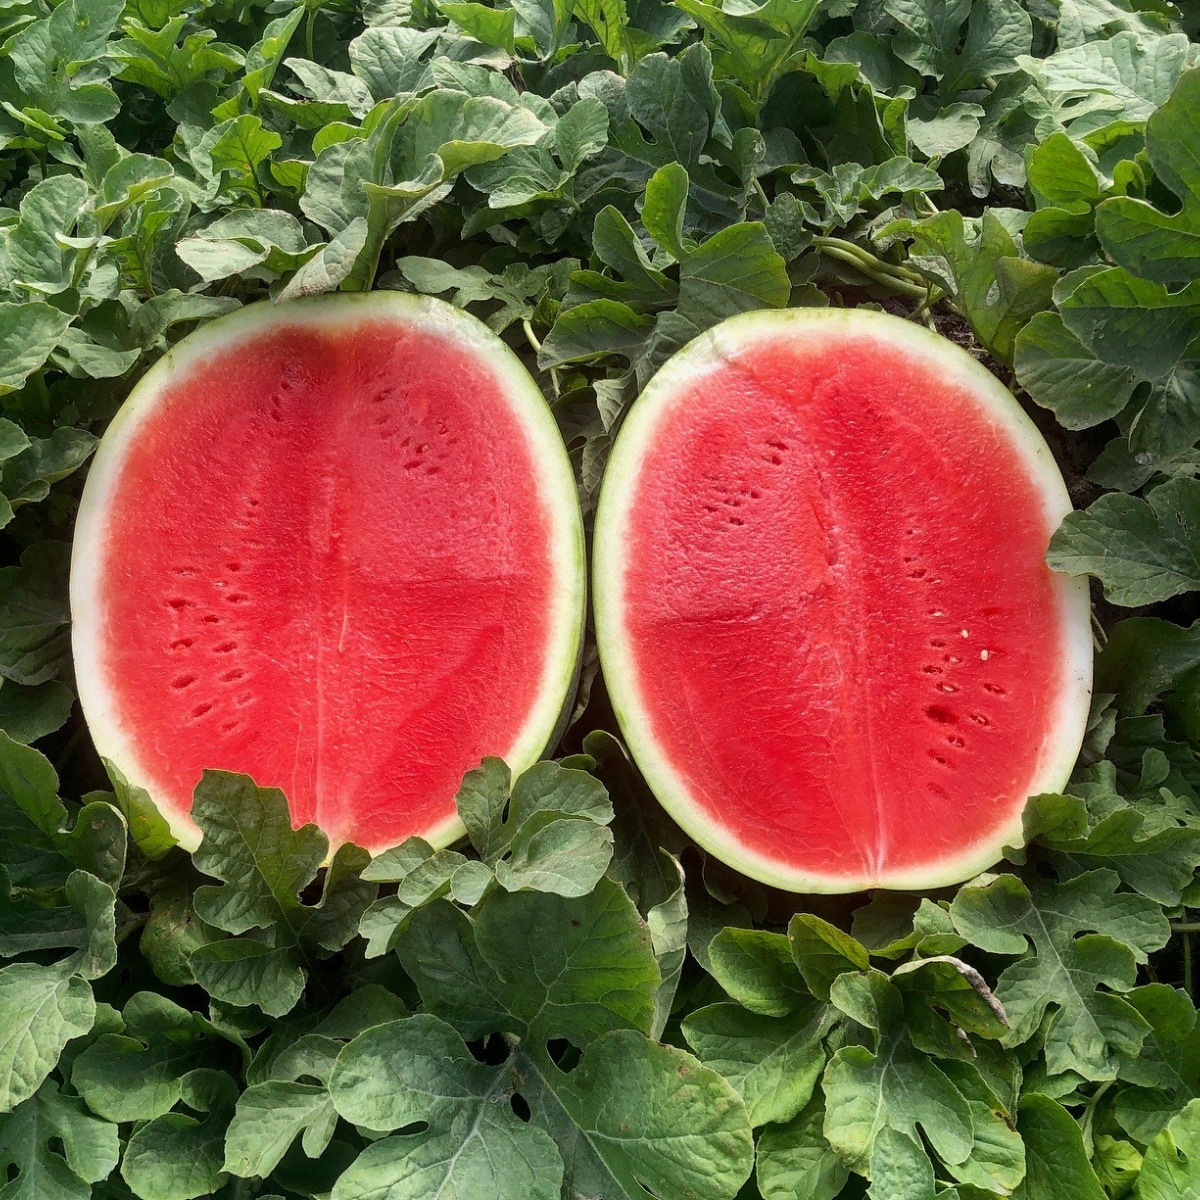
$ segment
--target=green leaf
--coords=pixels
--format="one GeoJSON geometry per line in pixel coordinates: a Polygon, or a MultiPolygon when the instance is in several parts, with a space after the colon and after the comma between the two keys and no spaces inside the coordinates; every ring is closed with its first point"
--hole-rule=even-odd
{"type": "Polygon", "coordinates": [[[0,1112],[7,1112],[33,1096],[55,1065],[67,1042],[88,1033],[95,1018],[95,1006],[90,987],[83,979],[57,969],[30,963],[17,963],[0,969],[0,1112]]]}
{"type": "Polygon", "coordinates": [[[1022,1098],[1018,1117],[1018,1131],[1025,1144],[1027,1169],[1025,1179],[1014,1195],[1017,1200],[1104,1200],[1105,1194],[1089,1161],[1078,1125],[1061,1105],[1047,1096],[1031,1093],[1022,1098]]]}
{"type": "Polygon", "coordinates": [[[272,275],[280,275],[301,265],[312,254],[300,222],[289,213],[270,209],[257,209],[235,212],[219,219],[203,230],[190,235],[177,244],[176,252],[206,283],[253,271],[257,267],[272,275]]]}
{"type": "Polygon", "coordinates": [[[3,463],[0,483],[12,509],[17,509],[26,504],[43,500],[49,496],[51,485],[74,473],[91,455],[98,441],[92,434],[79,429],[61,427],[45,438],[32,439],[28,447],[3,463]]]}
{"type": "Polygon", "coordinates": [[[1130,1084],[1121,1089],[1114,1104],[1114,1116],[1119,1127],[1142,1145],[1151,1141],[1180,1109],[1200,1091],[1200,1037],[1195,1006],[1184,992],[1160,984],[1148,984],[1129,994],[1129,1000],[1150,1024],[1151,1030],[1138,1058],[1123,1066],[1122,1079],[1130,1084]]]}
{"type": "Polygon", "coordinates": [[[752,1012],[768,1016],[785,1016],[807,999],[807,990],[797,968],[788,939],[782,935],[765,930],[726,928],[719,931],[709,944],[709,970],[731,997],[752,1012]]]}
{"type": "Polygon", "coordinates": [[[419,1200],[438,1192],[495,1196],[504,1200],[556,1200],[560,1192],[564,1167],[552,1141],[543,1130],[520,1121],[507,1103],[497,1103],[509,1079],[508,1070],[478,1063],[452,1028],[431,1015],[419,1015],[375,1027],[358,1035],[340,1052],[330,1080],[330,1097],[340,1116],[358,1125],[386,1132],[421,1122],[428,1127],[421,1133],[386,1138],[371,1145],[340,1178],[333,1194],[338,1200],[383,1191],[394,1200],[419,1200]]]}
{"type": "Polygon", "coordinates": [[[788,941],[792,957],[810,990],[819,998],[828,999],[832,984],[840,974],[848,971],[865,970],[868,966],[867,950],[854,938],[815,915],[799,913],[792,918],[788,928],[788,941]]]}
{"type": "Polygon", "coordinates": [[[1188,62],[1189,44],[1183,34],[1147,38],[1126,30],[1106,40],[1095,40],[1063,49],[1044,59],[1021,58],[1020,65],[1034,77],[1051,104],[1054,118],[1077,139],[1118,119],[1128,122],[1144,121],[1166,102],[1188,62]]]}
{"type": "Polygon", "coordinates": [[[729,226],[702,244],[680,264],[679,315],[702,329],[739,313],[765,307],[783,307],[788,303],[791,287],[784,260],[775,248],[763,225],[757,221],[729,226]]]}
{"type": "Polygon", "coordinates": [[[660,852],[661,858],[669,862],[676,878],[675,890],[647,910],[646,916],[652,947],[659,966],[661,982],[656,992],[650,1034],[652,1038],[660,1039],[670,1019],[685,963],[687,949],[688,909],[685,874],[679,862],[664,850],[660,852]]]}
{"type": "Polygon", "coordinates": [[[189,965],[194,980],[216,999],[238,1006],[256,1005],[270,1016],[282,1016],[292,1010],[299,1001],[305,982],[305,971],[286,948],[278,948],[250,938],[232,938],[200,945],[190,954],[189,965]]]}
{"type": "Polygon", "coordinates": [[[1137,278],[1119,267],[1086,274],[1066,296],[1059,300],[1059,310],[1067,327],[1102,361],[1131,368],[1147,379],[1162,379],[1178,369],[1200,332],[1200,282],[1176,292],[1169,292],[1163,285],[1137,278]]]}
{"type": "Polygon", "coordinates": [[[486,45],[495,46],[504,50],[510,55],[515,53],[514,39],[516,14],[513,9],[497,9],[477,2],[444,2],[439,5],[442,12],[469,36],[486,45]]]}
{"type": "Polygon", "coordinates": [[[1126,886],[1168,907],[1179,904],[1200,863],[1200,828],[1184,826],[1150,808],[1131,805],[1102,786],[1080,788],[1086,798],[1071,796],[1042,796],[1033,798],[1026,812],[1026,838],[1038,837],[1043,846],[1066,857],[1082,871],[1106,866],[1116,871],[1126,886]]]}
{"type": "Polygon", "coordinates": [[[72,233],[89,197],[89,190],[83,179],[72,175],[59,175],[44,180],[33,187],[21,200],[19,220],[6,234],[2,243],[7,253],[11,281],[25,292],[55,296],[72,286],[80,248],[63,244],[62,239],[72,233]]]}
{"type": "Polygon", "coordinates": [[[599,99],[585,97],[577,101],[561,115],[554,127],[553,135],[555,152],[567,174],[574,174],[586,160],[599,154],[608,143],[609,118],[607,109],[599,99]]]}
{"type": "Polygon", "coordinates": [[[18,390],[28,377],[43,365],[70,323],[71,316],[43,302],[17,303],[0,302],[0,395],[18,390]]]}
{"type": "MultiPolygon", "coordinates": [[[[262,91],[270,86],[292,38],[305,14],[303,8],[293,10],[267,23],[262,31],[262,35],[246,54],[242,86],[251,106],[257,108],[262,91]]],[[[241,97],[234,97],[214,109],[214,116],[221,119],[238,115],[241,97]]]]}
{"type": "Polygon", "coordinates": [[[184,1103],[200,1116],[174,1112],[156,1118],[137,1128],[129,1139],[122,1159],[121,1174],[132,1192],[142,1200],[190,1200],[214,1192],[224,1181],[222,1143],[234,1092],[233,1080],[218,1071],[197,1071],[185,1079],[183,1086],[184,1103]]]}
{"type": "Polygon", "coordinates": [[[281,135],[266,128],[258,115],[244,114],[217,125],[208,136],[208,152],[214,177],[223,177],[223,187],[227,186],[235,193],[244,192],[258,197],[260,191],[257,179],[260,167],[282,143],[281,135]]]}
{"type": "Polygon", "coordinates": [[[39,950],[66,949],[74,951],[57,964],[55,969],[64,975],[77,974],[88,979],[98,978],[111,970],[116,961],[114,894],[112,887],[86,871],[74,871],[66,878],[62,905],[38,904],[18,895],[14,904],[7,896],[0,900],[0,909],[11,908],[10,918],[15,929],[0,940],[0,952],[10,955],[39,950]]]}
{"type": "Polygon", "coordinates": [[[596,257],[621,277],[619,283],[589,270],[573,273],[568,303],[576,303],[600,296],[622,301],[639,310],[650,310],[672,302],[676,297],[676,290],[663,273],[652,266],[631,225],[615,207],[608,206],[599,213],[594,224],[592,239],[596,257]]]}
{"type": "Polygon", "coordinates": [[[495,872],[498,883],[508,891],[544,891],[566,896],[581,896],[591,891],[607,867],[612,855],[612,833],[605,827],[614,814],[603,785],[587,772],[563,768],[552,762],[537,763],[511,784],[508,769],[499,759],[485,759],[482,766],[467,774],[455,802],[475,848],[495,872]]]}
{"type": "Polygon", "coordinates": [[[802,39],[819,5],[818,0],[770,0],[750,5],[708,3],[703,0],[677,0],[678,6],[695,19],[711,40],[715,61],[722,70],[740,81],[755,100],[761,102],[778,76],[788,70],[794,57],[800,52],[802,39]]]}
{"type": "Polygon", "coordinates": [[[124,6],[117,0],[69,0],[53,9],[48,16],[27,24],[14,38],[9,52],[17,85],[30,104],[29,113],[51,114],[81,126],[108,121],[118,114],[121,105],[111,87],[105,83],[106,40],[120,18],[124,6]]]}
{"type": "Polygon", "coordinates": [[[0,729],[15,741],[26,744],[39,740],[62,727],[69,718],[74,701],[73,692],[64,684],[56,680],[32,687],[25,687],[10,683],[0,689],[0,729]]]}
{"type": "Polygon", "coordinates": [[[1181,76],[1169,100],[1148,118],[1146,129],[1146,154],[1159,180],[1183,202],[1179,211],[1169,216],[1144,200],[1119,196],[1101,204],[1096,213],[1096,231],[1107,254],[1117,263],[1140,276],[1169,284],[1185,284],[1200,278],[1200,122],[1196,115],[1200,102],[1200,71],[1193,70],[1181,76]]]}
{"type": "Polygon", "coordinates": [[[1036,403],[1053,411],[1060,424],[1071,430],[1089,428],[1118,416],[1130,402],[1138,382],[1138,375],[1126,367],[1103,362],[1095,357],[1067,327],[1058,312],[1042,312],[1035,315],[1015,338],[1014,369],[1018,381],[1036,403]]]}
{"type": "Polygon", "coordinates": [[[1117,623],[1109,630],[1107,642],[1097,660],[1097,691],[1115,693],[1120,711],[1127,715],[1142,715],[1156,698],[1173,690],[1179,680],[1200,664],[1200,624],[1185,628],[1158,618],[1131,618],[1117,623]]]}
{"type": "Polygon", "coordinates": [[[146,789],[132,785],[111,761],[104,759],[103,763],[114,789],[114,800],[125,818],[130,834],[141,853],[151,859],[159,859],[177,845],[176,840],[169,826],[146,789]]]}
{"type": "Polygon", "coordinates": [[[823,1081],[826,1106],[825,1137],[843,1160],[855,1170],[870,1176],[875,1162],[876,1141],[883,1130],[892,1130],[915,1142],[923,1135],[939,1158],[949,1169],[968,1162],[976,1134],[968,1101],[932,1058],[915,1049],[904,1034],[900,993],[879,972],[866,975],[844,974],[834,982],[831,995],[836,1005],[878,1033],[875,1051],[861,1045],[844,1046],[831,1057],[823,1081]]]}
{"type": "Polygon", "coordinates": [[[0,1175],[8,1181],[2,1192],[6,1200],[86,1200],[93,1195],[92,1186],[107,1178],[117,1163],[119,1150],[117,1127],[88,1113],[79,1098],[62,1095],[56,1085],[49,1081],[10,1114],[0,1118],[0,1175]]]}
{"type": "Polygon", "coordinates": [[[626,304],[607,299],[599,299],[577,305],[561,313],[543,343],[537,359],[540,370],[548,370],[571,363],[587,362],[606,355],[621,355],[633,363],[645,350],[653,325],[650,319],[638,314],[626,304]]]}
{"type": "Polygon", "coordinates": [[[924,74],[943,80],[943,90],[948,96],[967,88],[980,86],[989,78],[1017,70],[1018,57],[1029,52],[1032,40],[1032,26],[1027,13],[1013,0],[988,0],[974,4],[967,0],[953,0],[949,5],[932,0],[884,0],[884,8],[901,26],[902,31],[896,39],[895,52],[904,61],[924,74]],[[961,25],[968,22],[962,49],[958,49],[961,25]]]}
{"type": "Polygon", "coordinates": [[[274,1171],[297,1137],[302,1137],[304,1151],[309,1158],[318,1158],[323,1153],[333,1132],[336,1115],[327,1088],[322,1085],[283,1080],[273,1080],[250,1085],[238,1099],[235,1114],[226,1131],[224,1170],[243,1178],[264,1177],[274,1171]]]}
{"type": "Polygon", "coordinates": [[[1049,307],[1057,274],[1051,267],[1020,257],[1012,235],[992,210],[987,210],[974,228],[967,226],[960,212],[943,212],[912,227],[914,239],[910,262],[959,301],[978,339],[1003,361],[1012,362],[1017,334],[1035,314],[1049,307]]]}
{"type": "Polygon", "coordinates": [[[789,1123],[766,1128],[758,1139],[756,1179],[764,1200],[793,1200],[800,1195],[811,1200],[834,1200],[841,1193],[850,1172],[823,1136],[825,1110],[819,1099],[814,1099],[802,1113],[789,1123]]]}
{"type": "Polygon", "coordinates": [[[569,7],[572,15],[590,27],[606,54],[624,70],[628,70],[634,59],[633,39],[625,0],[572,0],[569,7]]]}
{"type": "Polygon", "coordinates": [[[1076,575],[1093,574],[1103,583],[1106,597],[1113,603],[1132,608],[1200,588],[1200,481],[1177,477],[1150,492],[1147,500],[1116,493],[1103,496],[1085,511],[1069,514],[1052,540],[1047,560],[1054,569],[1076,575]]]}
{"type": "Polygon", "coordinates": [[[215,1044],[212,1027],[203,1019],[155,992],[138,992],[128,1001],[123,1011],[124,1031],[119,1034],[102,1034],[74,1060],[70,1082],[96,1114],[114,1122],[146,1120],[168,1113],[182,1099],[186,1074],[204,1065],[215,1044]]]}
{"type": "Polygon", "coordinates": [[[1176,14],[1172,6],[1160,0],[1062,0],[1058,18],[1057,41],[1060,46],[1071,47],[1125,30],[1153,37],[1170,31],[1170,18],[1176,14]]]}
{"type": "Polygon", "coordinates": [[[1200,1193],[1200,1102],[1193,1100],[1159,1132],[1147,1148],[1137,1186],[1138,1200],[1194,1200],[1200,1193]]]}
{"type": "Polygon", "coordinates": [[[615,1200],[642,1200],[647,1190],[660,1200],[729,1200],[749,1176],[753,1162],[753,1145],[745,1107],[727,1082],[681,1050],[652,1042],[632,1030],[615,1030],[594,1041],[573,1071],[563,1074],[542,1055],[518,1060],[517,1068],[534,1123],[548,1130],[558,1143],[569,1173],[574,1197],[601,1196],[615,1200]]]}
{"type": "MultiPolygon", "coordinates": [[[[44,755],[0,732],[0,828],[4,829],[0,849],[0,863],[8,868],[16,885],[40,889],[64,888],[77,867],[113,888],[119,883],[125,863],[125,829],[119,813],[103,801],[88,804],[70,813],[58,795],[59,781],[52,765],[44,755]]],[[[92,889],[90,884],[80,884],[80,895],[92,889]]]]}
{"type": "Polygon", "coordinates": [[[438,39],[440,31],[409,28],[399,23],[386,22],[374,27],[369,27],[349,45],[349,55],[353,73],[367,85],[378,100],[397,97],[416,90],[427,71],[427,65],[421,58],[438,39]]]}
{"type": "Polygon", "coordinates": [[[328,850],[327,838],[313,825],[293,830],[286,802],[278,789],[257,789],[248,777],[207,771],[196,792],[191,815],[204,835],[193,859],[199,870],[223,883],[197,889],[196,910],[207,923],[234,934],[286,924],[301,907],[297,894],[312,882],[328,850]]]}
{"type": "Polygon", "coordinates": [[[643,224],[652,238],[677,261],[683,261],[694,247],[685,241],[684,226],[688,192],[688,178],[686,170],[679,163],[672,163],[659,168],[646,184],[642,215],[643,224]]]}
{"type": "Polygon", "coordinates": [[[733,1004],[710,1005],[690,1013],[682,1023],[684,1038],[700,1060],[726,1078],[745,1102],[751,1126],[792,1121],[810,1100],[827,1060],[822,1040],[837,1016],[827,1006],[811,1002],[783,1018],[761,1016],[733,1004]]]}
{"type": "Polygon", "coordinates": [[[592,893],[574,899],[537,892],[492,892],[479,903],[472,923],[443,901],[416,912],[396,947],[402,963],[419,988],[428,1009],[456,1025],[469,1037],[505,1029],[536,1041],[563,1036],[582,1046],[609,1029],[628,1028],[649,1031],[661,977],[648,929],[622,887],[604,878],[592,893]]]}
{"type": "Polygon", "coordinates": [[[327,837],[311,824],[295,831],[283,793],[273,789],[258,789],[248,777],[209,770],[198,785],[191,814],[204,836],[192,859],[198,869],[223,883],[196,889],[193,903],[203,923],[236,936],[227,940],[205,942],[192,951],[187,965],[194,979],[217,999],[239,1006],[256,1005],[275,1017],[290,1011],[299,1000],[312,958],[335,952],[351,939],[376,889],[360,876],[370,857],[352,844],[342,845],[327,870],[320,900],[314,905],[303,903],[299,894],[313,882],[328,850],[327,837]]]}
{"type": "MultiPolygon", "coordinates": [[[[327,950],[340,949],[353,933],[362,911],[373,896],[374,888],[357,878],[367,857],[352,846],[342,846],[328,872],[324,892],[318,905],[305,905],[298,895],[312,883],[328,852],[328,840],[313,824],[293,830],[286,800],[277,789],[258,789],[248,777],[208,770],[196,790],[191,816],[204,835],[192,859],[199,870],[223,882],[197,889],[194,900],[197,913],[208,924],[237,936],[259,928],[271,931],[278,945],[287,947],[309,942],[327,950]],[[344,869],[360,859],[357,870],[344,869]]],[[[255,957],[247,949],[228,961],[255,957]]]]}
{"type": "Polygon", "coordinates": [[[360,217],[353,220],[328,243],[323,246],[299,268],[279,294],[278,298],[281,302],[337,290],[349,277],[365,245],[367,234],[367,221],[360,217]]]}
{"type": "Polygon", "coordinates": [[[1095,870],[1054,886],[1041,882],[1030,888],[1011,874],[961,889],[950,907],[956,928],[975,945],[991,953],[1022,956],[1001,973],[994,989],[1010,1020],[1005,1045],[1019,1045],[1041,1031],[1048,1073],[1073,1071],[1090,1080],[1114,1079],[1122,1060],[1138,1053],[1149,1027],[1139,1013],[1117,993],[1133,989],[1137,963],[1168,940],[1169,930],[1160,906],[1139,896],[1115,891],[1120,878],[1113,871],[1095,870]]]}
{"type": "MultiPolygon", "coordinates": [[[[713,86],[711,57],[704,45],[692,45],[675,59],[659,52],[642,58],[629,73],[624,92],[629,115],[654,141],[654,166],[677,161],[692,173],[700,173],[700,159],[717,116],[717,96],[713,86]]],[[[642,158],[647,156],[644,135],[627,126],[613,131],[609,142],[642,158]]]]}

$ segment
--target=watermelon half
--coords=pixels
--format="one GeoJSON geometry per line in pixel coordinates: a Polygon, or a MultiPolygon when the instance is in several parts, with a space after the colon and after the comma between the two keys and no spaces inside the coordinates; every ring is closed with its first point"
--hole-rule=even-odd
{"type": "Polygon", "coordinates": [[[517,357],[479,321],[442,302],[392,292],[250,306],[200,329],[175,347],[138,383],[99,445],[80,505],[71,574],[74,655],[81,702],[98,749],[130,782],[147,789],[183,846],[194,847],[200,834],[187,814],[203,768],[237,770],[286,792],[295,824],[315,822],[335,844],[352,840],[375,852],[416,834],[442,846],[462,833],[452,800],[463,775],[488,755],[502,756],[518,772],[534,762],[553,739],[576,676],[584,621],[585,575],[581,516],[570,462],[551,412],[517,357]]]}
{"type": "Polygon", "coordinates": [[[762,881],[795,891],[848,892],[876,886],[924,890],[969,879],[1022,839],[1022,809],[1030,795],[1062,788],[1077,758],[1088,716],[1092,657],[1087,586],[1044,565],[1048,538],[1071,507],[1063,480],[1043,439],[1006,389],[962,349],[911,322],[867,311],[801,309],[741,316],[700,337],[666,363],[633,406],[611,452],[596,516],[593,595],[602,668],[619,722],[649,786],[682,827],[721,860],[762,881]]]}

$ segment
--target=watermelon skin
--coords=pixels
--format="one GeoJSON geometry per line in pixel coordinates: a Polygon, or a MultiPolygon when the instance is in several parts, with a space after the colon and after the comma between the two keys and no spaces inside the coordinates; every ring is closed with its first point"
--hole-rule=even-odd
{"type": "Polygon", "coordinates": [[[873,887],[925,890],[969,879],[1022,841],[1022,810],[1029,796],[1062,788],[1077,758],[1089,712],[1092,660],[1087,585],[1045,567],[1047,541],[1071,505],[1062,478],[1043,439],[1008,391],[964,350],[911,322],[867,311],[803,309],[741,315],[698,338],[663,366],[632,407],[615,443],[602,486],[595,525],[593,602],[602,667],[617,716],[635,759],[657,797],[684,829],[718,858],[758,880],[799,892],[851,892],[873,887]]]}
{"type": "Polygon", "coordinates": [[[71,575],[74,656],[82,705],[99,753],[154,799],[182,846],[194,849],[200,834],[187,813],[204,767],[242,771],[287,793],[295,824],[316,822],[335,845],[352,840],[376,852],[415,834],[441,846],[463,834],[452,801],[463,774],[487,755],[503,756],[517,772],[536,762],[551,740],[574,687],[582,640],[586,589],[581,516],[570,461],[546,401],[515,355],[479,321],[440,301],[392,292],[252,305],[197,331],[174,348],[139,382],[106,433],[92,465],[78,516],[71,575]]]}

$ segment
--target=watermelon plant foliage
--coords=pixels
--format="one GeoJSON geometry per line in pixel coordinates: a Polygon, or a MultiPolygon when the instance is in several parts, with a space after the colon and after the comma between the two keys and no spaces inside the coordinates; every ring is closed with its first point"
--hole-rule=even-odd
{"type": "Polygon", "coordinates": [[[14,0],[0,9],[0,1033],[1,1200],[498,1197],[507,1200],[987,1199],[1173,1200],[1200,1195],[1200,1052],[1193,939],[1200,923],[1200,52],[1196,6],[1146,0],[14,0]],[[571,450],[590,513],[613,431],[638,387],[681,344],[729,314],[776,305],[874,304],[933,325],[971,347],[1023,394],[1059,454],[1079,508],[1053,539],[1052,565],[1097,579],[1098,693],[1084,755],[1066,795],[1037,797],[1027,812],[1028,849],[956,891],[822,900],[778,896],[705,861],[657,811],[588,697],[596,669],[588,651],[579,718],[559,758],[514,779],[494,760],[468,775],[457,800],[470,843],[439,852],[415,839],[373,860],[349,845],[332,857],[317,829],[291,830],[281,794],[214,771],[195,794],[204,845],[193,858],[176,849],[138,789],[102,772],[72,700],[65,573],[81,466],[137,375],[186,330],[253,299],[374,287],[437,294],[484,317],[535,369],[571,450]]]}

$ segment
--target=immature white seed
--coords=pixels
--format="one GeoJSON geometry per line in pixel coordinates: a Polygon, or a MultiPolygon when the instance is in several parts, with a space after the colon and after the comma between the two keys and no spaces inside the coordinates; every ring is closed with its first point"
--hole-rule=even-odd
{"type": "Polygon", "coordinates": [[[989,652],[986,648],[980,651],[980,659],[983,661],[987,661],[989,657],[989,652]]]}
{"type": "Polygon", "coordinates": [[[960,632],[961,637],[965,639],[969,637],[969,631],[966,629],[962,629],[960,632]]]}

